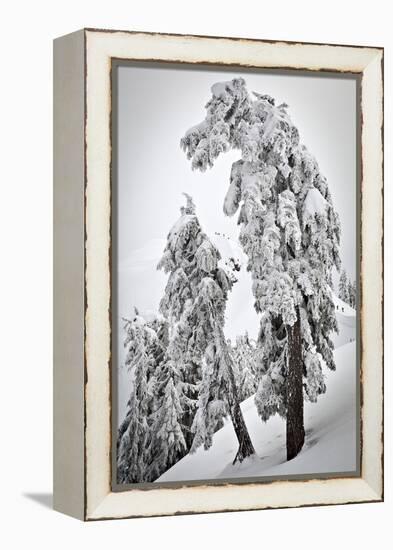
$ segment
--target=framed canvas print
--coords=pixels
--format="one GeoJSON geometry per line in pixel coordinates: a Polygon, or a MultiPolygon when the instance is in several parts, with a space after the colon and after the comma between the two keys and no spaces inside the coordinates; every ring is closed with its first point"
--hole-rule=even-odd
{"type": "Polygon", "coordinates": [[[54,278],[54,506],[58,511],[86,520],[382,501],[383,490],[383,48],[84,29],[54,41],[54,278]]]}

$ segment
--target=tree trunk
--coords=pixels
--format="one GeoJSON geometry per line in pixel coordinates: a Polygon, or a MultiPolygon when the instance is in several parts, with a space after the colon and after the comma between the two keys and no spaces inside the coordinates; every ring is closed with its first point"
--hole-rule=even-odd
{"type": "Polygon", "coordinates": [[[193,432],[191,430],[193,419],[190,408],[187,407],[186,411],[183,415],[181,421],[183,428],[183,435],[186,443],[186,447],[187,453],[190,449],[193,441],[194,436],[193,432]]]}
{"type": "Polygon", "coordinates": [[[303,365],[301,335],[300,315],[297,307],[297,319],[295,323],[292,327],[287,327],[288,341],[288,370],[286,387],[287,393],[286,443],[287,451],[287,460],[290,460],[296,456],[303,447],[305,435],[304,426],[304,419],[303,380],[303,365]]]}
{"type": "Polygon", "coordinates": [[[237,461],[242,462],[246,458],[256,453],[252,443],[240,406],[239,402],[236,400],[231,408],[231,417],[236,435],[239,443],[239,447],[233,463],[234,465],[237,461]]]}
{"type": "MultiPolygon", "coordinates": [[[[194,420],[195,414],[195,405],[193,408],[190,403],[187,403],[184,410],[181,421],[183,428],[183,435],[185,439],[187,448],[184,454],[185,454],[190,450],[194,438],[194,434],[191,429],[194,420]]],[[[197,402],[198,398],[198,391],[195,386],[195,388],[188,388],[186,392],[186,396],[190,401],[197,402]]],[[[195,363],[191,363],[191,372],[189,375],[193,384],[198,380],[198,367],[195,363]]]]}
{"type": "Polygon", "coordinates": [[[238,394],[232,363],[232,359],[227,350],[225,339],[221,330],[220,332],[219,339],[221,347],[224,353],[227,366],[230,387],[229,389],[228,402],[231,418],[237,439],[238,439],[239,447],[233,462],[234,465],[237,461],[241,462],[249,456],[255,454],[255,450],[252,443],[240,406],[238,394]]]}

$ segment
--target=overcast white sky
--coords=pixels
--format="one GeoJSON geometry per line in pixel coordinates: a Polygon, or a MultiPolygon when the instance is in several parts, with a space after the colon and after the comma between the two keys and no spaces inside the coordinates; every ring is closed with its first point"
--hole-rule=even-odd
{"type": "MultiPolygon", "coordinates": [[[[205,105],[211,96],[210,87],[217,81],[228,80],[241,75],[246,79],[248,89],[273,96],[278,103],[285,102],[289,105],[289,114],[300,132],[301,140],[316,158],[323,173],[327,178],[342,225],[341,254],[343,265],[353,279],[356,274],[356,79],[316,75],[281,74],[251,71],[198,69],[163,65],[154,68],[143,66],[121,66],[118,70],[118,124],[117,128],[118,168],[118,212],[114,216],[117,224],[118,280],[118,316],[129,316],[131,308],[136,305],[142,309],[157,310],[167,277],[155,268],[169,230],[179,216],[179,209],[183,202],[182,191],[193,195],[202,228],[209,234],[216,232],[224,233],[236,241],[238,233],[237,216],[230,218],[224,216],[222,207],[229,180],[231,164],[241,156],[239,152],[225,153],[216,162],[214,168],[204,173],[192,172],[190,163],[179,145],[180,139],[188,128],[200,122],[205,116],[205,105]]],[[[252,303],[250,287],[245,301],[252,303]]],[[[233,300],[239,299],[233,290],[233,300]]],[[[124,336],[119,334],[119,344],[124,336]]]]}
{"type": "MultiPolygon", "coordinates": [[[[119,69],[118,100],[118,155],[119,209],[118,213],[119,235],[119,262],[126,260],[132,250],[142,247],[150,239],[164,237],[178,216],[183,191],[190,193],[194,198],[201,223],[207,232],[222,231],[237,237],[236,219],[226,218],[222,212],[222,204],[228,186],[231,163],[239,157],[239,152],[232,152],[221,156],[212,170],[205,173],[193,172],[179,144],[180,139],[189,127],[201,121],[206,113],[204,107],[211,95],[210,88],[213,83],[239,76],[239,71],[200,70],[181,68],[154,68],[123,66],[119,69]]],[[[249,90],[270,94],[279,102],[288,102],[290,116],[299,129],[302,141],[315,156],[330,185],[335,206],[339,213],[342,225],[342,257],[344,266],[351,275],[355,276],[356,124],[356,80],[321,76],[303,76],[242,72],[249,90]]]]}

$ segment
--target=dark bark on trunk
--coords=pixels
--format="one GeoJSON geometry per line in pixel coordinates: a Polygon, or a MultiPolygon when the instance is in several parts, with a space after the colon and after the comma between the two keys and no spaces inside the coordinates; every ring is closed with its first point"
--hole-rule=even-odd
{"type": "MultiPolygon", "coordinates": [[[[195,434],[191,430],[191,428],[195,414],[191,409],[192,408],[187,407],[185,412],[182,417],[181,421],[183,429],[183,434],[186,444],[186,451],[183,453],[186,454],[190,450],[195,434]]],[[[187,395],[190,397],[194,397],[189,394],[187,395]]]]}
{"type": "Polygon", "coordinates": [[[291,460],[299,453],[303,446],[305,437],[304,423],[303,376],[303,365],[301,335],[300,315],[297,307],[297,319],[293,327],[287,326],[288,342],[288,370],[286,387],[287,391],[287,403],[286,436],[287,460],[291,460]]]}
{"type": "Polygon", "coordinates": [[[240,406],[239,402],[236,400],[231,408],[231,417],[236,435],[239,443],[239,447],[233,463],[236,463],[237,461],[242,462],[246,458],[256,453],[252,443],[240,406]]]}
{"type": "Polygon", "coordinates": [[[255,454],[255,450],[252,443],[240,406],[239,397],[232,365],[232,359],[227,351],[225,339],[221,331],[219,338],[221,347],[225,355],[225,359],[227,366],[229,382],[228,402],[230,415],[239,445],[238,450],[233,462],[234,465],[237,461],[241,462],[249,456],[255,454]]]}
{"type": "MultiPolygon", "coordinates": [[[[196,411],[196,405],[198,398],[198,390],[193,388],[188,388],[186,392],[186,397],[192,401],[195,402],[195,406],[193,408],[190,404],[186,404],[184,412],[181,419],[181,423],[183,428],[183,435],[185,439],[186,445],[186,450],[183,454],[183,457],[190,450],[194,438],[194,434],[191,429],[194,419],[196,411]]],[[[191,371],[189,374],[189,379],[193,382],[191,383],[196,383],[198,379],[198,365],[192,362],[191,367],[191,371]]]]}
{"type": "Polygon", "coordinates": [[[194,435],[191,431],[192,420],[191,416],[192,415],[188,412],[184,414],[182,418],[183,434],[185,440],[187,452],[190,450],[194,436],[194,435]]]}

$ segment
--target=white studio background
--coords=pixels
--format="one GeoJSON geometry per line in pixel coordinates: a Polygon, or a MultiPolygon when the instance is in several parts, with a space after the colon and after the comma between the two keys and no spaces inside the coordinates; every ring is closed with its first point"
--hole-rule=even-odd
{"type": "Polygon", "coordinates": [[[122,0],[103,2],[98,0],[18,1],[2,3],[1,143],[1,182],[2,194],[0,219],[2,240],[1,286],[1,365],[3,377],[1,384],[1,516],[0,543],[3,548],[36,548],[45,549],[142,547],[146,549],[210,548],[245,549],[258,546],[277,549],[388,548],[391,543],[391,520],[393,509],[391,467],[392,460],[391,407],[392,322],[391,221],[392,192],[390,188],[392,148],[392,37],[388,2],[378,0],[368,4],[359,2],[287,0],[278,3],[244,0],[240,2],[200,0],[196,2],[147,0],[140,4],[122,0]],[[51,342],[52,304],[52,225],[52,134],[52,39],[85,26],[152,31],[385,46],[385,89],[386,241],[386,381],[386,502],[382,504],[350,505],[345,506],[103,522],[85,524],[51,511],[49,507],[52,487],[52,346],[51,342]]]}

